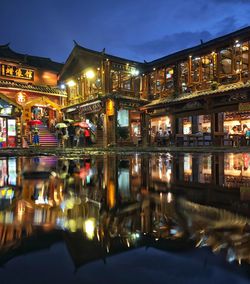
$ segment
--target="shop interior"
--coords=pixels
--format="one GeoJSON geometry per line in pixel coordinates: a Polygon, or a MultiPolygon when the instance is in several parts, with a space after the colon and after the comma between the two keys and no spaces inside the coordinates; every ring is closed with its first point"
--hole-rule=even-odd
{"type": "Polygon", "coordinates": [[[246,126],[250,127],[250,112],[227,112],[225,113],[224,114],[224,132],[226,133],[230,133],[230,132],[234,126],[236,126],[239,133],[243,131],[243,125],[248,125],[246,126]]]}

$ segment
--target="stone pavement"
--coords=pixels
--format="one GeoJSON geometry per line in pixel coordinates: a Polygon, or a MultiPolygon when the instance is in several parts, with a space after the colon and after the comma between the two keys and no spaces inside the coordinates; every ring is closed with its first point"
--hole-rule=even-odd
{"type": "Polygon", "coordinates": [[[37,147],[27,148],[16,148],[0,149],[0,157],[13,156],[40,156],[44,155],[67,156],[75,156],[87,154],[96,155],[100,155],[106,153],[184,153],[182,152],[191,153],[221,153],[219,152],[228,153],[235,153],[250,152],[250,146],[238,147],[233,147],[229,146],[221,147],[210,146],[202,147],[204,146],[192,147],[177,147],[173,146],[167,147],[113,147],[100,148],[96,147],[74,148],[63,148],[45,147],[41,147],[37,147]]]}

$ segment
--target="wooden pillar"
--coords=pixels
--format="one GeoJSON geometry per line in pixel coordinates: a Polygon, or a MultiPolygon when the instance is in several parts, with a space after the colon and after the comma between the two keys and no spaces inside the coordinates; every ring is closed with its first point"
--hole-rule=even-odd
{"type": "Polygon", "coordinates": [[[176,117],[175,120],[175,124],[174,128],[175,130],[175,134],[183,134],[183,118],[179,117],[176,117]]]}
{"type": "Polygon", "coordinates": [[[181,74],[180,70],[180,66],[177,62],[177,64],[175,64],[174,69],[173,79],[174,89],[174,95],[175,97],[179,96],[179,95],[181,92],[180,78],[181,74]]]}
{"type": "Polygon", "coordinates": [[[190,85],[192,81],[191,73],[192,69],[192,56],[189,56],[188,65],[188,85],[190,85]]]}
{"type": "Polygon", "coordinates": [[[115,146],[117,142],[117,106],[114,104],[118,103],[110,99],[106,101],[106,129],[107,145],[110,145],[115,146]]]}
{"type": "Polygon", "coordinates": [[[211,116],[211,135],[213,143],[213,145],[220,145],[221,143],[220,139],[224,138],[222,137],[216,136],[217,133],[223,133],[224,131],[224,113],[212,113],[211,116]]]}
{"type": "Polygon", "coordinates": [[[202,68],[202,58],[200,58],[199,63],[199,83],[202,83],[203,79],[202,68]]]}
{"type": "Polygon", "coordinates": [[[105,93],[109,93],[111,92],[112,82],[111,84],[110,68],[110,61],[107,59],[106,58],[104,65],[104,74],[105,72],[104,76],[105,80],[104,79],[105,83],[105,93]]]}
{"type": "Polygon", "coordinates": [[[248,80],[250,80],[250,41],[248,41],[248,80]]]}
{"type": "Polygon", "coordinates": [[[104,162],[106,165],[107,166],[103,168],[106,170],[106,175],[105,180],[106,178],[107,192],[107,204],[110,209],[114,207],[115,207],[117,200],[117,182],[118,184],[117,177],[117,156],[112,156],[108,155],[104,162]],[[106,159],[106,163],[105,161],[106,159]]]}
{"type": "Polygon", "coordinates": [[[170,122],[170,128],[172,135],[175,135],[176,134],[175,121],[175,116],[171,114],[168,114],[168,115],[170,122]]]}
{"type": "Polygon", "coordinates": [[[142,142],[142,146],[145,147],[149,145],[150,144],[149,129],[150,125],[149,114],[148,115],[145,111],[140,114],[141,124],[141,132],[142,142]]]}
{"type": "Polygon", "coordinates": [[[101,74],[100,73],[101,83],[101,89],[102,95],[105,95],[106,91],[106,87],[105,72],[106,72],[105,67],[105,63],[104,58],[101,62],[101,66],[100,70],[101,74]]]}
{"type": "Polygon", "coordinates": [[[220,153],[220,154],[212,156],[212,183],[217,186],[220,186],[224,184],[224,153],[220,153]]]}
{"type": "Polygon", "coordinates": [[[198,183],[199,179],[199,156],[194,155],[192,158],[192,182],[198,183]]]}
{"type": "Polygon", "coordinates": [[[221,66],[221,55],[219,50],[217,53],[216,60],[216,64],[215,62],[216,66],[216,78],[218,83],[220,83],[221,66]]]}
{"type": "Polygon", "coordinates": [[[192,132],[193,133],[197,133],[198,131],[198,123],[199,125],[198,120],[198,116],[197,115],[193,115],[191,118],[191,122],[192,126],[191,124],[192,132]]]}

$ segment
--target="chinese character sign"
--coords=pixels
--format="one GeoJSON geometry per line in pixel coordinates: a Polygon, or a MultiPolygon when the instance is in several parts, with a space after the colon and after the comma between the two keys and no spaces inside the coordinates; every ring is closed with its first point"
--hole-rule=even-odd
{"type": "Polygon", "coordinates": [[[16,101],[17,103],[22,105],[26,103],[27,101],[27,95],[25,93],[21,92],[20,92],[16,94],[16,101]]]}
{"type": "Polygon", "coordinates": [[[28,80],[34,80],[34,71],[29,69],[21,68],[18,66],[14,66],[5,64],[1,64],[1,69],[0,67],[1,72],[1,76],[8,77],[23,79],[28,80]]]}

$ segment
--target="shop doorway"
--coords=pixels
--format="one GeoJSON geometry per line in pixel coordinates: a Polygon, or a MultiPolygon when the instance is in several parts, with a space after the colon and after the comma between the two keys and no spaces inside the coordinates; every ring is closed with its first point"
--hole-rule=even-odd
{"type": "Polygon", "coordinates": [[[0,148],[12,147],[16,147],[16,138],[17,134],[16,127],[16,119],[7,118],[3,117],[0,117],[0,148]]]}

